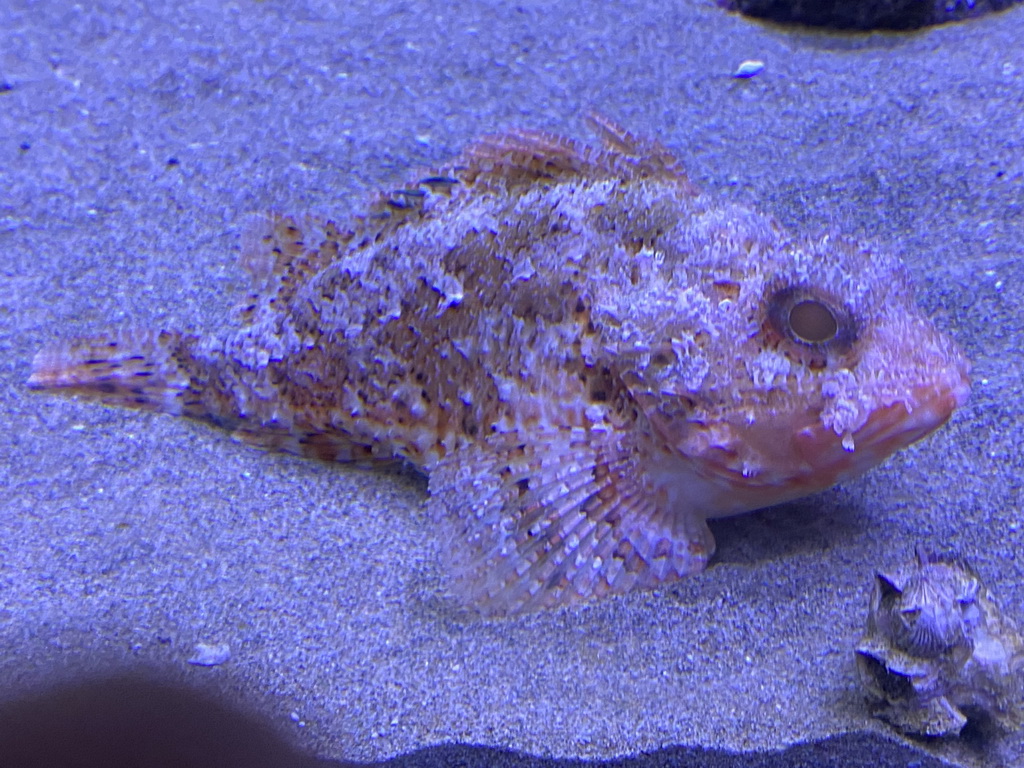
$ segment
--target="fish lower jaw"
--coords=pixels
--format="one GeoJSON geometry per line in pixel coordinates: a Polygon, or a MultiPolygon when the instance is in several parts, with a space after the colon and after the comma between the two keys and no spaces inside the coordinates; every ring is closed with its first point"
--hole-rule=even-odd
{"type": "Polygon", "coordinates": [[[864,473],[894,453],[929,435],[948,421],[954,410],[965,403],[969,389],[965,383],[957,386],[922,388],[914,392],[909,406],[899,403],[874,409],[860,429],[848,435],[840,435],[817,420],[811,425],[792,431],[788,438],[781,426],[771,435],[736,428],[727,441],[704,446],[696,455],[684,456],[685,470],[677,470],[678,497],[688,499],[700,508],[706,517],[724,517],[782,503],[820,491],[864,473]]]}
{"type": "Polygon", "coordinates": [[[864,426],[852,434],[853,454],[861,454],[868,466],[881,461],[893,453],[922,439],[938,429],[948,421],[956,409],[966,404],[971,389],[965,378],[949,384],[915,388],[906,404],[901,402],[874,410],[869,416],[864,426]]]}

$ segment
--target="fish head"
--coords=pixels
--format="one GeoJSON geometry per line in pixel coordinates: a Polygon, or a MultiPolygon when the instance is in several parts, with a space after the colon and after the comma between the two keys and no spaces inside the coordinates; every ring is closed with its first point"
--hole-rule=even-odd
{"type": "Polygon", "coordinates": [[[654,341],[628,359],[624,379],[645,415],[664,467],[680,467],[677,493],[710,518],[767,506],[818,491],[862,472],[937,429],[968,399],[970,366],[960,347],[917,307],[907,270],[894,255],[832,235],[799,239],[788,237],[774,221],[752,219],[720,247],[689,254],[660,276],[652,269],[654,301],[661,303],[661,320],[645,319],[654,341]]]}

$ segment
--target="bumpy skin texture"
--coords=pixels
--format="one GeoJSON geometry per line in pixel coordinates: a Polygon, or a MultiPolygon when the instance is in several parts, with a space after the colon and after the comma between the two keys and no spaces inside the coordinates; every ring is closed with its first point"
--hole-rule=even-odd
{"type": "Polygon", "coordinates": [[[254,276],[254,290],[228,330],[202,338],[170,332],[130,331],[57,345],[38,354],[29,385],[88,395],[115,404],[160,410],[210,420],[250,443],[330,461],[409,461],[430,476],[430,511],[438,522],[456,595],[485,613],[508,613],[661,583],[703,569],[715,546],[704,519],[750,510],[812,492],[865,469],[939,426],[967,396],[967,364],[957,346],[916,309],[905,271],[892,255],[834,236],[792,236],[770,217],[699,193],[664,146],[634,137],[604,118],[590,118],[603,149],[531,130],[488,138],[470,146],[451,167],[373,200],[368,214],[346,226],[313,218],[261,217],[243,239],[243,260],[254,276]]]}
{"type": "Polygon", "coordinates": [[[856,648],[858,667],[872,713],[905,733],[924,736],[957,735],[970,718],[991,723],[1008,730],[1024,726],[1024,642],[1014,622],[1003,615],[999,605],[966,560],[951,554],[933,554],[919,549],[916,560],[891,572],[877,575],[869,607],[867,631],[856,648]]]}

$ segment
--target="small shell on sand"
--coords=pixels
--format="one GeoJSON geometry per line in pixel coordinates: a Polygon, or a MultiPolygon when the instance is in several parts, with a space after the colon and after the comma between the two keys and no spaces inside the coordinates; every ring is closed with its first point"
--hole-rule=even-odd
{"type": "Polygon", "coordinates": [[[858,669],[872,713],[905,734],[928,736],[958,735],[969,719],[989,723],[1011,731],[1024,725],[1024,643],[1015,624],[1003,615],[999,605],[966,560],[953,554],[933,554],[918,548],[915,561],[876,576],[868,614],[867,631],[856,647],[858,669]]]}

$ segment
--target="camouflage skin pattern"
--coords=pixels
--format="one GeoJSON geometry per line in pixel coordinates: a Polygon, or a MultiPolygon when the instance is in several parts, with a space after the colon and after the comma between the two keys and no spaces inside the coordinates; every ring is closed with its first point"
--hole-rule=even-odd
{"type": "Polygon", "coordinates": [[[201,337],[167,330],[122,329],[103,336],[58,343],[37,354],[29,386],[211,421],[254,445],[332,461],[408,461],[429,476],[429,512],[435,520],[455,595],[486,614],[506,614],[655,585],[703,570],[715,547],[706,518],[736,514],[812,493],[863,471],[940,426],[968,396],[968,365],[959,348],[916,308],[907,274],[894,255],[834,235],[793,235],[768,215],[700,193],[662,144],[635,137],[605,118],[591,117],[601,148],[541,132],[523,130],[473,143],[451,166],[373,200],[366,215],[344,225],[312,217],[262,216],[243,238],[243,262],[253,276],[253,291],[222,331],[201,337]]]}
{"type": "Polygon", "coordinates": [[[1010,730],[1024,726],[1024,639],[966,560],[952,554],[934,554],[918,549],[916,560],[888,574],[877,574],[870,602],[866,633],[856,648],[858,669],[872,713],[904,733],[921,736],[957,736],[970,718],[1010,730]]]}

